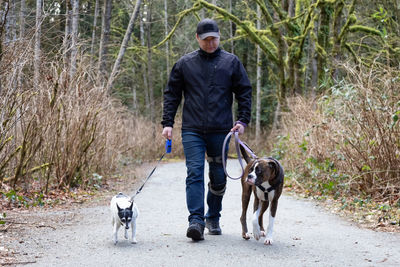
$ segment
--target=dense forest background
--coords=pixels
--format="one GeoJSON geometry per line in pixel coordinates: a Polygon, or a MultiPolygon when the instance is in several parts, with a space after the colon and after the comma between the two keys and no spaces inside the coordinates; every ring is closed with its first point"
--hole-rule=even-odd
{"type": "MultiPolygon", "coordinates": [[[[399,67],[400,59],[400,0],[257,0],[249,1],[227,0],[155,0],[151,1],[75,0],[66,1],[0,0],[0,189],[2,198],[19,205],[39,204],[56,189],[89,188],[101,187],[123,165],[157,159],[163,149],[160,126],[163,90],[174,62],[181,56],[198,48],[194,31],[200,18],[212,17],[220,24],[222,48],[237,55],[243,63],[253,84],[253,119],[245,137],[258,154],[277,157],[286,166],[287,185],[309,194],[341,200],[343,207],[361,207],[377,202],[377,208],[385,212],[390,219],[400,220],[400,130],[398,120],[400,113],[399,67]]],[[[174,136],[173,156],[180,157],[179,117],[174,136]]]]}

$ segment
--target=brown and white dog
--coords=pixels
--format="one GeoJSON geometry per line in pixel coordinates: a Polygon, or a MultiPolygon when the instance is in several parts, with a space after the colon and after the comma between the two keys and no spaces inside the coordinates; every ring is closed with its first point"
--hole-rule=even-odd
{"type": "Polygon", "coordinates": [[[276,159],[272,158],[251,159],[247,154],[244,148],[241,146],[241,152],[247,164],[241,179],[242,189],[242,214],[240,218],[242,226],[242,237],[247,240],[250,239],[246,221],[246,214],[252,191],[255,197],[253,206],[254,210],[253,218],[252,222],[253,226],[253,234],[255,239],[258,240],[262,237],[265,237],[264,244],[267,245],[271,245],[273,241],[273,226],[278,204],[278,200],[282,192],[283,187],[284,173],[282,166],[276,159]],[[269,221],[266,235],[263,226],[263,215],[266,210],[271,202],[270,208],[269,221]]]}

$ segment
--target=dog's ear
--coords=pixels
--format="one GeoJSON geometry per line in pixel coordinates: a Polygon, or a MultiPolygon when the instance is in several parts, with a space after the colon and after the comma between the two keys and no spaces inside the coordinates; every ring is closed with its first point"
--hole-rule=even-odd
{"type": "Polygon", "coordinates": [[[119,204],[116,204],[118,211],[119,212],[123,210],[124,209],[122,209],[117,205],[119,204]]]}
{"type": "Polygon", "coordinates": [[[254,160],[250,160],[250,161],[246,166],[244,170],[242,178],[244,177],[248,177],[249,173],[250,173],[254,170],[252,170],[254,166],[255,161],[254,160]]]}
{"type": "Polygon", "coordinates": [[[268,162],[268,164],[269,168],[273,171],[275,176],[279,173],[279,167],[277,163],[275,162],[277,161],[272,161],[268,162]]]}
{"type": "Polygon", "coordinates": [[[274,176],[283,181],[284,173],[283,169],[280,163],[276,160],[272,158],[269,158],[271,161],[268,162],[268,166],[274,171],[274,176]]]}
{"type": "Polygon", "coordinates": [[[133,205],[133,201],[132,200],[131,204],[128,209],[131,210],[132,210],[133,205]]]}
{"type": "Polygon", "coordinates": [[[249,164],[249,163],[251,160],[246,151],[244,147],[240,145],[240,149],[241,153],[247,164],[249,164]]]}
{"type": "Polygon", "coordinates": [[[270,161],[269,163],[268,161],[268,165],[271,169],[276,170],[277,169],[277,165],[274,161],[270,161]]]}

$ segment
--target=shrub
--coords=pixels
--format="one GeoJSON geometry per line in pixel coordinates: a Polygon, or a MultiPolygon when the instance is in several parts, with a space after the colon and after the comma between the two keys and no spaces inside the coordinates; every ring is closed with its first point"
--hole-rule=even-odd
{"type": "Polygon", "coordinates": [[[26,191],[35,190],[47,193],[52,188],[66,188],[99,184],[98,175],[107,176],[116,170],[121,162],[138,162],[155,159],[163,150],[161,127],[157,126],[141,116],[136,116],[119,102],[107,95],[104,88],[96,85],[94,76],[84,58],[72,81],[68,76],[68,68],[55,59],[49,60],[43,57],[39,84],[33,85],[31,69],[32,54],[28,46],[16,46],[5,51],[0,66],[1,73],[0,108],[0,184],[11,186],[17,193],[21,188],[26,191]]]}
{"type": "Polygon", "coordinates": [[[400,111],[400,88],[399,72],[382,66],[376,66],[369,68],[345,66],[347,77],[332,88],[329,94],[319,97],[316,102],[316,109],[313,109],[308,100],[300,97],[289,99],[291,113],[286,115],[283,119],[285,135],[289,136],[285,158],[285,162],[290,170],[294,170],[300,174],[296,176],[306,186],[321,193],[328,193],[336,196],[350,194],[359,195],[381,201],[388,201],[392,204],[399,200],[400,190],[400,129],[398,118],[400,111]]]}

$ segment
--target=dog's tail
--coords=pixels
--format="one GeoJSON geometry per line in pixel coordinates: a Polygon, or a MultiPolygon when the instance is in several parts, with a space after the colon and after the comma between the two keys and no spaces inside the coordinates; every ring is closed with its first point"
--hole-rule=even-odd
{"type": "MultiPolygon", "coordinates": [[[[241,153],[247,164],[251,161],[251,160],[246,151],[244,147],[240,145],[240,149],[241,153]]],[[[244,143],[247,147],[248,147],[246,143],[244,143]]]]}

